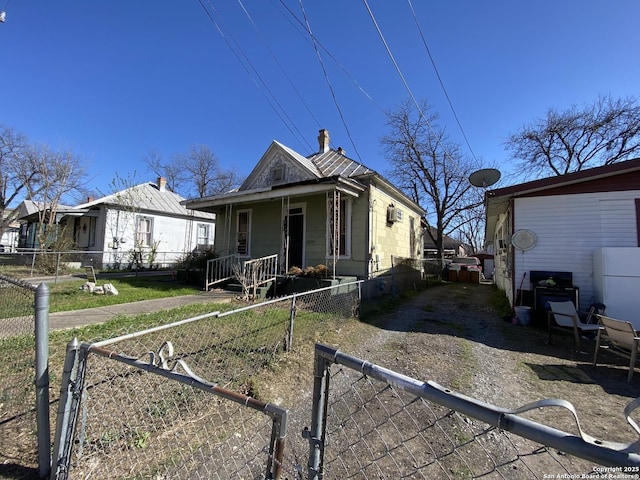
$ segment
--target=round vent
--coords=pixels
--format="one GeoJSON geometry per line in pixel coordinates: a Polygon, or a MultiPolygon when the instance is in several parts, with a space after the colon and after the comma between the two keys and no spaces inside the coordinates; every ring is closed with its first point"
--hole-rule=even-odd
{"type": "Polygon", "coordinates": [[[514,247],[520,250],[528,250],[534,247],[536,243],[536,238],[535,234],[531,231],[526,229],[522,229],[517,231],[512,235],[511,242],[514,247]]]}

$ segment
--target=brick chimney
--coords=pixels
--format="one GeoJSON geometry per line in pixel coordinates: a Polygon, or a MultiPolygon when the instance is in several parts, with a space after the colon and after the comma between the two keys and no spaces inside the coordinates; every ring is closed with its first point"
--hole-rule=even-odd
{"type": "Polygon", "coordinates": [[[320,129],[319,132],[318,140],[319,144],[319,153],[325,153],[330,150],[329,143],[330,143],[329,134],[328,130],[324,129],[320,129]]]}
{"type": "Polygon", "coordinates": [[[166,190],[166,178],[162,177],[158,177],[157,183],[157,187],[160,192],[165,192],[166,190]]]}

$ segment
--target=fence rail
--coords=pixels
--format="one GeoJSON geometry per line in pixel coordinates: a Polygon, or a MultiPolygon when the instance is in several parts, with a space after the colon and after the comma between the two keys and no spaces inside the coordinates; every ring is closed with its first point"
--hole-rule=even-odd
{"type": "Polygon", "coordinates": [[[359,281],[310,292],[297,294],[226,312],[214,312],[91,344],[70,342],[61,391],[61,401],[55,435],[53,479],[98,477],[121,478],[255,478],[276,479],[283,475],[283,459],[288,420],[285,408],[259,399],[261,378],[269,375],[271,366],[291,348],[302,331],[315,329],[332,318],[337,322],[356,311],[359,300],[359,281]]]}
{"type": "MultiPolygon", "coordinates": [[[[566,407],[575,417],[575,411],[569,403],[561,400],[544,400],[513,410],[502,409],[453,392],[435,383],[420,381],[344,353],[331,346],[316,344],[312,423],[304,433],[309,442],[308,480],[347,478],[475,478],[487,476],[503,478],[560,478],[554,472],[560,471],[570,476],[594,471],[593,464],[619,468],[636,475],[640,466],[640,455],[635,444],[626,445],[598,440],[583,433],[576,418],[578,436],[527,419],[519,415],[529,410],[547,407],[566,407]]],[[[635,400],[626,410],[627,416],[639,403],[635,400]]]]}
{"type": "Polygon", "coordinates": [[[68,269],[78,269],[89,264],[96,268],[113,270],[128,269],[150,269],[169,268],[174,266],[186,257],[188,252],[157,251],[151,254],[147,252],[141,256],[141,252],[137,251],[112,250],[102,251],[73,250],[69,251],[54,251],[31,249],[17,249],[17,251],[9,252],[0,252],[0,267],[23,267],[28,269],[31,276],[38,274],[57,275],[68,269]]]}

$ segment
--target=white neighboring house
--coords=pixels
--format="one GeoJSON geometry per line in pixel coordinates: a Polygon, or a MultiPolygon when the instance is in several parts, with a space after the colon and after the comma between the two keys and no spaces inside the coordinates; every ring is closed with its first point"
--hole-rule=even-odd
{"type": "MultiPolygon", "coordinates": [[[[166,179],[159,177],[157,183],[149,182],[140,184],[98,199],[91,199],[87,202],[73,207],[63,207],[58,210],[58,224],[64,227],[65,235],[73,240],[74,249],[95,252],[92,256],[94,264],[103,268],[126,268],[135,256],[144,267],[148,263],[150,254],[154,264],[169,265],[189,252],[213,248],[215,228],[215,214],[188,209],[181,204],[184,198],[166,188],[166,179]]],[[[27,220],[35,221],[32,214],[27,220]]]]}
{"type": "MultiPolygon", "coordinates": [[[[17,248],[18,244],[19,229],[20,225],[17,221],[12,221],[8,226],[2,233],[0,237],[0,253],[5,252],[13,252],[17,248]]],[[[6,218],[13,213],[13,209],[8,209],[4,211],[5,218],[6,218]]]]}

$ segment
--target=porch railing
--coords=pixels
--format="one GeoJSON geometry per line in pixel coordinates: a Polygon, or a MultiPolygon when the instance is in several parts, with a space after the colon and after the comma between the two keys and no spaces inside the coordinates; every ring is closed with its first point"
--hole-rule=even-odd
{"type": "Polygon", "coordinates": [[[234,266],[238,269],[240,262],[238,253],[208,260],[207,265],[205,283],[205,290],[208,291],[211,286],[222,282],[232,278],[235,276],[234,266]]]}

